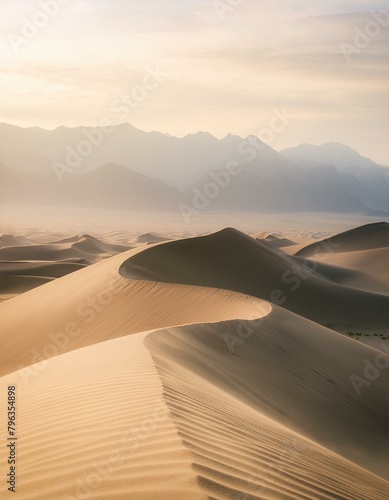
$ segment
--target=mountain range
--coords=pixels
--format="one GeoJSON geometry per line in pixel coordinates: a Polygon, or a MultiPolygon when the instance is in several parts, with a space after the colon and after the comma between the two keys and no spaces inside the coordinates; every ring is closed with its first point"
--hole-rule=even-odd
{"type": "Polygon", "coordinates": [[[389,215],[389,168],[362,156],[353,149],[338,143],[330,143],[319,146],[305,144],[278,152],[253,136],[244,139],[231,134],[220,140],[203,131],[179,139],[157,132],[144,132],[126,123],[112,128],[59,127],[51,131],[38,128],[23,128],[2,123],[0,127],[0,203],[92,207],[148,212],[179,212],[183,206],[187,210],[214,212],[290,212],[311,211],[389,215]]]}

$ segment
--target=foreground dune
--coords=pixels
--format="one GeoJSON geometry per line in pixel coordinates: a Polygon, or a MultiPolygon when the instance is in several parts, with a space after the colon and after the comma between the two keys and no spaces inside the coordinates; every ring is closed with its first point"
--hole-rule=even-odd
{"type": "MultiPolygon", "coordinates": [[[[368,423],[369,404],[360,408],[345,386],[341,368],[331,382],[323,380],[326,369],[325,357],[317,354],[311,343],[311,354],[307,348],[310,342],[301,342],[295,353],[297,362],[291,363],[289,353],[280,357],[281,347],[288,348],[295,338],[288,338],[288,332],[274,342],[267,342],[278,331],[268,316],[268,335],[263,339],[263,328],[258,329],[237,352],[233,361],[226,353],[223,338],[229,328],[231,332],[237,328],[233,321],[212,329],[205,325],[200,328],[188,327],[153,333],[146,337],[146,345],[150,348],[164,384],[165,395],[183,442],[194,453],[194,468],[200,484],[212,498],[366,498],[385,497],[389,484],[322,446],[294,431],[296,424],[315,437],[326,435],[325,440],[348,452],[358,441],[349,438],[363,435],[362,449],[367,443],[369,437],[373,436],[375,444],[365,448],[364,461],[387,477],[387,457],[388,430],[383,419],[377,429],[374,413],[368,423]],[[355,401],[344,411],[335,401],[350,396],[355,401]],[[345,436],[341,434],[350,424],[355,427],[345,436]],[[315,363],[308,355],[316,354],[315,363]],[[279,424],[280,420],[288,422],[288,426],[279,424]],[[269,414],[277,415],[277,418],[267,418],[269,414]],[[382,444],[378,437],[385,438],[382,444]],[[352,405],[356,411],[353,415],[352,405]]],[[[380,408],[381,417],[388,409],[388,396],[380,408]]],[[[384,394],[385,382],[378,392],[384,394]]],[[[377,409],[383,401],[379,400],[375,402],[377,409]]]]}
{"type": "Polygon", "coordinates": [[[387,419],[389,408],[387,389],[389,382],[389,374],[385,370],[373,384],[363,387],[358,394],[350,379],[353,374],[362,374],[365,358],[374,362],[376,351],[281,309],[275,308],[274,312],[256,323],[230,321],[213,325],[196,325],[155,332],[146,337],[146,346],[153,346],[153,357],[158,358],[162,373],[180,368],[198,378],[198,383],[192,382],[195,388],[203,379],[245,404],[322,445],[339,453],[366,468],[389,480],[389,425],[387,419]],[[237,338],[237,331],[247,331],[245,340],[237,338]]]}
{"type": "MultiPolygon", "coordinates": [[[[77,498],[148,499],[217,498],[322,499],[339,498],[367,500],[385,500],[388,482],[265,415],[262,410],[262,399],[257,392],[249,393],[255,387],[253,364],[246,364],[242,350],[237,353],[236,366],[229,366],[230,359],[222,352],[218,354],[218,332],[211,329],[209,339],[203,338],[208,326],[202,325],[199,333],[192,337],[188,331],[176,329],[131,335],[74,351],[55,358],[25,385],[21,381],[24,376],[16,372],[0,379],[2,388],[9,383],[17,383],[20,406],[17,432],[24,438],[19,454],[18,497],[28,500],[44,498],[73,499],[77,498]],[[245,383],[240,391],[234,380],[226,381],[226,369],[245,383]],[[183,341],[190,350],[181,350],[183,341]]],[[[360,422],[360,431],[366,430],[369,426],[360,422]]]]}
{"type": "MultiPolygon", "coordinates": [[[[28,500],[89,498],[102,499],[312,499],[385,500],[389,489],[389,419],[388,370],[379,369],[376,376],[357,388],[350,377],[364,375],[365,361],[388,367],[389,356],[305,319],[320,312],[317,304],[312,313],[309,293],[321,298],[321,307],[338,322],[349,321],[352,308],[361,307],[366,299],[371,311],[356,311],[356,321],[369,322],[377,312],[376,324],[384,324],[388,297],[353,290],[337,284],[313,270],[295,298],[291,293],[287,298],[294,308],[299,301],[306,318],[260,299],[262,290],[273,286],[274,277],[296,262],[232,229],[208,237],[164,243],[145,249],[130,250],[46,284],[0,305],[1,392],[10,384],[17,387],[19,436],[17,497],[28,500]],[[352,301],[346,312],[336,307],[335,300],[352,301]]],[[[2,470],[5,456],[0,455],[2,470]]]]}
{"type": "Polygon", "coordinates": [[[17,372],[0,380],[3,390],[5,382],[17,384],[19,401],[18,434],[24,441],[19,447],[18,466],[19,471],[17,498],[28,499],[67,499],[92,498],[103,499],[152,498],[157,499],[206,498],[199,490],[190,466],[191,460],[190,454],[182,444],[162,396],[162,386],[150,355],[143,343],[144,333],[82,349],[57,357],[40,372],[40,376],[29,379],[28,385],[22,384],[17,372]]]}

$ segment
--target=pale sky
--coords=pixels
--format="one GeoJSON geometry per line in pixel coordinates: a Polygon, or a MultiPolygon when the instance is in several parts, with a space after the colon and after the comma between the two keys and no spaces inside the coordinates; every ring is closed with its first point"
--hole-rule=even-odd
{"type": "Polygon", "coordinates": [[[114,123],[128,122],[144,131],[156,130],[180,137],[200,130],[207,131],[218,137],[231,133],[243,136],[258,135],[271,124],[276,110],[286,110],[292,117],[289,125],[276,133],[269,144],[277,150],[306,142],[316,144],[332,141],[342,142],[380,163],[389,163],[389,1],[361,0],[72,0],[0,0],[0,121],[23,126],[38,126],[51,129],[57,126],[99,125],[105,118],[114,123]],[[159,74],[158,78],[146,77],[151,69],[159,74]],[[44,13],[44,4],[53,9],[50,16],[44,13]],[[381,11],[380,24],[372,13],[381,11]],[[130,95],[129,105],[120,101],[130,95]]]}

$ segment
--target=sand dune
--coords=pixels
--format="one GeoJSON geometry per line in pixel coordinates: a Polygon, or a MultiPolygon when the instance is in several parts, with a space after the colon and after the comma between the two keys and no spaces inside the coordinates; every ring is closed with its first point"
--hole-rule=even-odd
{"type": "Polygon", "coordinates": [[[12,262],[0,261],[0,298],[9,295],[16,295],[20,294],[49,282],[55,279],[66,275],[80,269],[84,268],[86,264],[82,262],[75,262],[69,261],[47,262],[43,261],[27,262],[23,261],[19,262],[15,261],[12,262]]]}
{"type": "MultiPolygon", "coordinates": [[[[379,223],[368,224],[333,236],[322,241],[331,244],[331,252],[341,252],[365,250],[389,247],[389,223],[383,222],[379,223]]],[[[323,242],[319,242],[310,245],[299,251],[297,255],[304,257],[316,256],[318,252],[322,253],[323,242]]]]}
{"type": "Polygon", "coordinates": [[[389,322],[389,298],[382,295],[355,290],[338,284],[306,266],[299,261],[267,246],[233,229],[227,229],[212,235],[171,242],[145,250],[124,263],[120,271],[126,277],[140,279],[146,279],[164,282],[178,282],[194,285],[203,285],[237,291],[268,300],[289,310],[323,325],[331,325],[335,327],[371,327],[387,329],[389,322]]]}
{"type": "Polygon", "coordinates": [[[12,235],[6,234],[0,236],[0,248],[12,246],[13,247],[15,246],[30,245],[31,243],[27,238],[23,237],[16,237],[12,235]]]}
{"type": "MultiPolygon", "coordinates": [[[[331,413],[336,408],[332,395],[343,396],[340,388],[324,380],[326,362],[313,369],[309,351],[302,353],[306,345],[300,343],[302,364],[293,369],[286,350],[284,358],[279,359],[280,345],[289,346],[295,339],[289,339],[287,332],[279,340],[271,326],[265,340],[256,332],[238,349],[234,358],[228,355],[223,339],[227,329],[235,333],[237,324],[231,322],[212,328],[205,325],[152,333],[146,339],[146,345],[150,348],[164,384],[165,398],[184,444],[194,455],[194,468],[200,484],[212,498],[285,498],[302,499],[341,498],[360,499],[384,498],[389,484],[351,462],[308,439],[264,414],[278,413],[294,427],[297,420],[303,428],[309,421],[316,437],[321,432],[331,434],[325,424],[330,424],[337,438],[342,435],[336,424],[340,422],[343,428],[348,427],[341,419],[348,413],[340,408],[339,422],[335,423],[331,413]],[[296,404],[304,418],[301,422],[288,412],[292,409],[296,412],[296,404]],[[271,340],[262,355],[261,349],[270,336],[271,340]],[[325,413],[315,420],[323,409],[325,413]],[[316,400],[309,398],[316,395],[316,400]]],[[[369,435],[374,435],[375,443],[379,441],[365,418],[359,418],[358,423],[353,430],[358,436],[370,427],[369,435]]],[[[381,463],[381,470],[387,474],[387,453],[382,442],[381,453],[384,458],[381,463]]],[[[387,445],[387,429],[381,420],[382,434],[387,445]]],[[[347,444],[347,437],[337,442],[338,448],[347,444]]],[[[366,449],[365,461],[372,465],[372,461],[366,449]]],[[[344,382],[341,375],[335,382],[344,382]]],[[[313,348],[311,353],[321,357],[313,348]]],[[[347,420],[353,420],[351,412],[347,420]]]]}
{"type": "Polygon", "coordinates": [[[95,262],[132,248],[121,245],[108,244],[89,235],[84,235],[72,237],[51,243],[43,244],[33,244],[25,238],[15,238],[9,235],[5,235],[0,240],[4,247],[0,249],[0,299],[19,294],[80,269],[95,262]]]}
{"type": "Polygon", "coordinates": [[[6,261],[0,262],[0,275],[25,276],[32,275],[46,277],[57,278],[86,267],[85,263],[69,259],[68,261],[48,262],[43,261],[27,262],[23,261],[19,262],[18,261],[8,262],[6,261]]]}
{"type": "Polygon", "coordinates": [[[129,250],[132,246],[127,246],[114,244],[110,243],[106,243],[88,234],[77,236],[64,239],[57,242],[57,244],[72,243],[71,247],[78,250],[93,254],[114,254],[122,252],[129,250]]]}
{"type": "Polygon", "coordinates": [[[35,289],[0,305],[0,351],[3,362],[0,367],[1,375],[32,364],[41,356],[49,358],[68,351],[132,333],[170,326],[208,321],[213,322],[228,319],[247,318],[255,303],[258,314],[267,314],[272,308],[265,302],[258,303],[254,298],[245,296],[229,291],[175,284],[147,283],[129,280],[120,276],[118,270],[123,261],[142,250],[132,250],[108,259],[35,289]],[[17,313],[23,309],[23,316],[17,313]]]}
{"type": "Polygon", "coordinates": [[[162,374],[167,369],[172,371],[180,369],[193,375],[193,386],[201,386],[201,379],[216,386],[221,391],[225,391],[245,405],[263,413],[274,420],[384,477],[389,480],[389,425],[387,419],[389,412],[389,396],[387,392],[389,373],[383,372],[373,385],[358,395],[350,381],[350,375],[363,370],[365,358],[373,360],[376,354],[374,350],[279,308],[275,308],[273,312],[258,322],[258,326],[242,321],[230,321],[213,325],[194,325],[152,333],[146,340],[146,345],[151,346],[153,355],[160,361],[162,374]],[[245,341],[238,337],[238,331],[249,332],[245,341]]]}
{"type": "Polygon", "coordinates": [[[281,248],[291,246],[296,244],[295,242],[289,239],[284,237],[280,237],[273,234],[269,234],[265,232],[262,232],[254,234],[251,236],[256,239],[261,241],[262,243],[267,244],[273,248],[281,248]]]}
{"type": "MultiPolygon", "coordinates": [[[[159,499],[163,500],[189,498],[205,500],[206,496],[200,492],[191,468],[191,456],[182,444],[162,397],[162,386],[150,355],[143,343],[144,333],[78,350],[63,356],[59,356],[25,386],[19,372],[0,379],[2,392],[8,383],[17,384],[20,403],[18,431],[23,440],[18,459],[19,476],[17,497],[24,500],[93,498],[98,499],[159,499]]],[[[6,454],[1,454],[0,462],[3,470],[3,459],[6,454]]]]}
{"type": "Polygon", "coordinates": [[[300,258],[299,262],[303,263],[307,256],[321,274],[338,283],[362,290],[389,295],[389,223],[378,223],[361,227],[298,249],[295,254],[300,258]],[[327,246],[332,249],[329,253],[321,251],[327,246]]]}
{"type": "Polygon", "coordinates": [[[52,278],[43,276],[25,276],[1,274],[0,277],[0,298],[9,295],[13,296],[20,294],[49,282],[53,279],[52,278]]]}
{"type": "Polygon", "coordinates": [[[42,244],[37,245],[13,247],[8,247],[0,249],[0,259],[4,261],[41,261],[39,260],[48,261],[56,261],[73,258],[84,260],[87,264],[91,264],[94,260],[89,260],[92,256],[93,252],[86,252],[73,247],[67,244],[42,244]]]}
{"type": "Polygon", "coordinates": [[[133,245],[142,244],[153,244],[162,242],[167,241],[170,239],[159,235],[155,233],[146,233],[135,237],[134,238],[130,240],[130,244],[135,244],[133,245]]]}
{"type": "MultiPolygon", "coordinates": [[[[314,266],[318,273],[334,282],[356,289],[364,291],[387,295],[389,294],[389,269],[387,266],[389,262],[389,249],[380,249],[378,250],[369,250],[358,252],[337,253],[330,256],[321,255],[311,260],[310,267],[314,266]]],[[[297,258],[297,261],[303,265],[308,263],[306,259],[297,258]]]]}
{"type": "MultiPolygon", "coordinates": [[[[184,498],[323,499],[336,498],[366,500],[384,500],[389,483],[346,459],[270,418],[262,412],[263,398],[257,384],[254,357],[259,352],[257,343],[265,344],[256,333],[239,350],[233,364],[220,335],[226,331],[200,324],[198,329],[194,326],[127,336],[58,356],[25,385],[23,372],[15,372],[1,379],[0,384],[18,383],[19,397],[23,404],[18,426],[23,443],[19,458],[19,467],[21,471],[19,497],[28,500],[43,498],[73,499],[86,494],[89,498],[180,499],[184,498]],[[41,411],[43,394],[45,411],[41,411]]],[[[365,413],[357,428],[361,431],[369,429],[365,413]]],[[[276,346],[270,346],[270,352],[289,339],[285,334],[276,346]]],[[[277,378],[277,383],[282,385],[285,370],[277,378]]],[[[313,392],[318,380],[317,376],[314,384],[308,386],[313,392]]],[[[234,321],[223,325],[234,329],[234,321]]],[[[324,403],[324,394],[317,397],[324,403]]],[[[277,355],[273,351],[270,363],[277,355]]],[[[354,341],[343,339],[350,344],[354,341]]]]}
{"type": "Polygon", "coordinates": [[[111,255],[130,249],[120,245],[108,245],[88,235],[66,239],[58,242],[25,246],[11,246],[0,249],[0,260],[11,261],[17,260],[36,261],[54,261],[68,259],[82,259],[89,264],[111,255]]]}
{"type": "MultiPolygon", "coordinates": [[[[314,270],[281,308],[260,298],[296,260],[231,229],[208,236],[158,244],[126,251],[40,286],[0,305],[1,391],[10,383],[18,387],[18,431],[23,440],[18,453],[18,497],[26,500],[90,498],[99,499],[292,499],[386,500],[389,489],[389,416],[388,371],[383,369],[362,387],[359,395],[349,377],[363,374],[366,359],[389,365],[389,356],[306,319],[322,310],[335,321],[350,321],[352,308],[355,313],[354,321],[385,323],[388,298],[337,284],[314,270]],[[299,316],[284,308],[298,308],[304,313],[299,316]]],[[[79,242],[78,238],[55,244],[68,246],[79,242]]],[[[0,468],[6,457],[0,453],[0,468]]]]}

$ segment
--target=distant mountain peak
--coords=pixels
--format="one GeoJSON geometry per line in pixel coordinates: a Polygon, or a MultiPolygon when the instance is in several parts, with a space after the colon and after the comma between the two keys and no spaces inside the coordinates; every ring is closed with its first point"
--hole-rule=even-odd
{"type": "Polygon", "coordinates": [[[244,140],[241,137],[235,134],[228,133],[226,136],[221,139],[221,141],[236,140],[244,140]]]}
{"type": "Polygon", "coordinates": [[[184,138],[184,139],[191,138],[202,138],[214,140],[217,140],[217,138],[210,133],[206,131],[197,131],[199,132],[187,134],[184,138]]]}
{"type": "Polygon", "coordinates": [[[333,165],[342,170],[349,167],[357,166],[363,169],[365,168],[381,166],[369,158],[362,155],[350,146],[337,142],[329,142],[319,145],[315,145],[307,143],[303,143],[296,147],[289,148],[279,151],[280,154],[289,160],[302,165],[306,164],[317,165],[333,165]]]}

